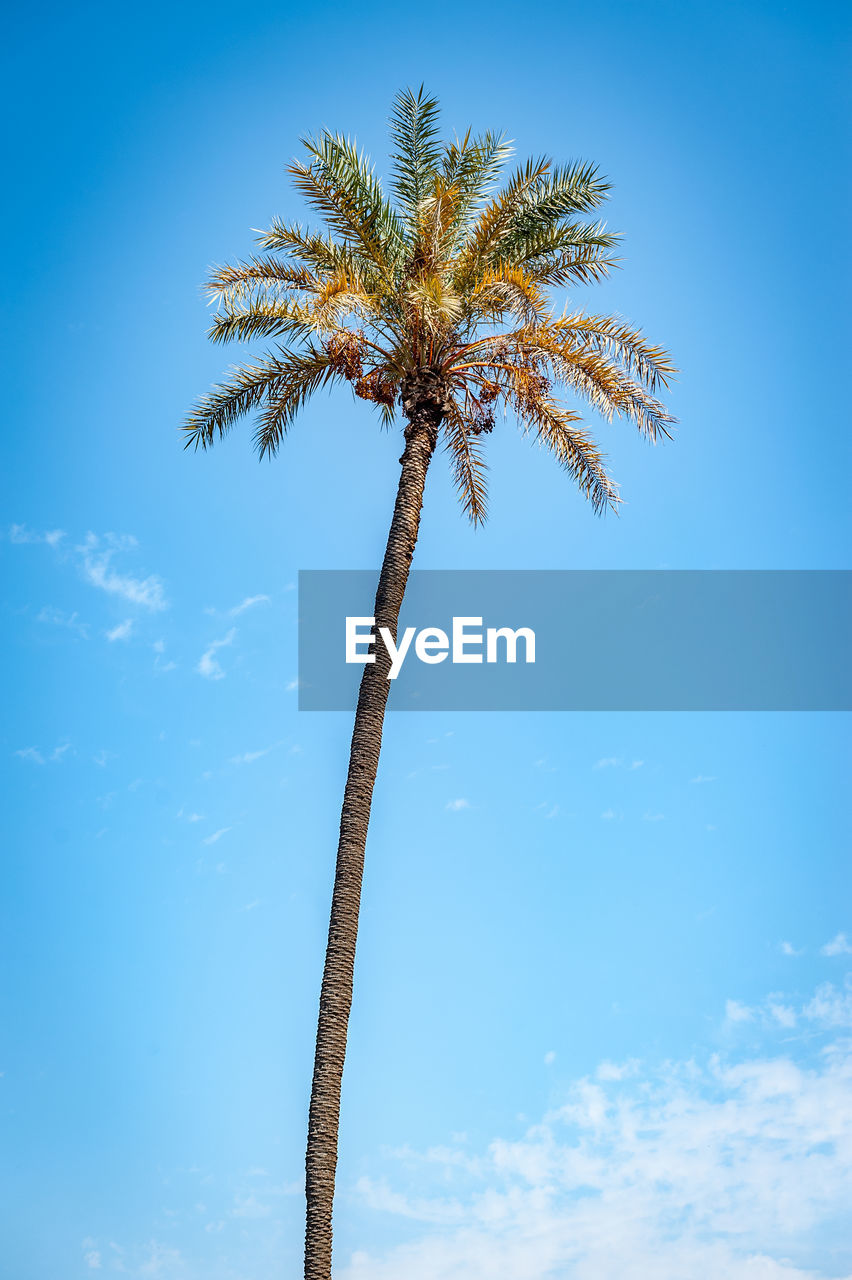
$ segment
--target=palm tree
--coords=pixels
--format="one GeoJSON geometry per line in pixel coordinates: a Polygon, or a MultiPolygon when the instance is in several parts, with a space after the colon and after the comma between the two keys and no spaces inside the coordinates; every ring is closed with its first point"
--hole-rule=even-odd
{"type": "MultiPolygon", "coordinates": [[[[501,406],[564,467],[599,514],[620,501],[597,444],[575,411],[557,402],[553,389],[563,387],[607,418],[624,415],[652,442],[675,421],[653,393],[675,372],[668,354],[622,320],[569,308],[556,313],[547,297],[549,288],[594,283],[608,274],[617,237],[587,216],[605,200],[610,186],[591,164],[530,160],[495,189],[511,151],[503,137],[492,133],[439,142],[437,102],[422,90],[397,96],[390,121],[393,150],[389,200],[367,158],[347,138],[327,132],[303,140],[307,156],[287,168],[297,188],[326,224],[322,233],[276,220],[259,239],[262,252],[244,262],[213,269],[208,288],[220,305],[209,334],[215,342],[276,339],[274,350],[237,368],[197,404],[185,424],[188,445],[207,448],[245,414],[256,414],[255,442],[261,457],[275,455],[295,415],[315,391],[336,382],[348,382],[355,396],[377,406],[382,425],[391,426],[399,406],[404,424],[400,479],[375,601],[375,624],[394,635],[417,538],[427,469],[440,440],[447,450],[463,508],[475,524],[487,515],[483,436],[493,430],[501,406]]],[[[305,1280],[330,1280],[332,1221],[341,1086],[350,1010],[364,855],[389,686],[387,650],[377,645],[374,664],[364,666],[350,749],[318,1021],[306,1160],[305,1280]]]]}

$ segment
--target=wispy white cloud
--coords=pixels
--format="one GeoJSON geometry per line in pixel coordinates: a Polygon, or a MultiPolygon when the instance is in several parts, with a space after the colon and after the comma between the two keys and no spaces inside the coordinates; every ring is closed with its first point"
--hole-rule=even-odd
{"type": "Polygon", "coordinates": [[[178,1276],[182,1277],[187,1274],[182,1253],[178,1248],[164,1244],[156,1240],[151,1240],[147,1247],[146,1256],[139,1264],[137,1274],[142,1277],[153,1276],[161,1276],[166,1280],[177,1280],[178,1276]]]}
{"type": "Polygon", "coordinates": [[[283,745],[283,742],[277,742],[265,748],[252,751],[248,751],[231,757],[229,762],[234,765],[240,765],[252,763],[257,760],[271,753],[283,745]]]}
{"type": "Polygon", "coordinates": [[[107,534],[100,537],[90,532],[78,549],[81,571],[85,580],[91,585],[151,611],[161,611],[167,607],[163,581],[156,575],[140,578],[116,570],[113,566],[114,556],[137,547],[136,540],[129,536],[120,537],[112,534],[107,534]]]}
{"type": "Polygon", "coordinates": [[[204,820],[204,816],[194,812],[187,813],[182,807],[177,814],[177,819],[182,819],[193,824],[204,820]]]}
{"type": "Polygon", "coordinates": [[[778,993],[772,993],[764,1001],[752,1006],[746,1005],[737,1000],[730,999],[726,1002],[725,1013],[727,1023],[760,1023],[764,1028],[775,1025],[791,1028],[803,1020],[824,1031],[847,1026],[852,1027],[852,973],[846,975],[844,985],[840,988],[829,982],[821,984],[810,999],[804,1003],[798,1003],[778,993]]]}
{"type": "Polygon", "coordinates": [[[608,1060],[603,1061],[597,1066],[596,1075],[599,1080],[613,1082],[627,1079],[637,1074],[640,1066],[639,1060],[631,1059],[621,1063],[614,1063],[608,1060]]]}
{"type": "Polygon", "coordinates": [[[53,763],[62,763],[67,752],[72,749],[70,743],[66,742],[56,746],[47,754],[34,745],[15,750],[14,755],[19,758],[37,765],[44,765],[48,760],[53,763]]]}
{"type": "Polygon", "coordinates": [[[109,642],[124,641],[129,640],[133,630],[133,619],[128,619],[106,632],[106,638],[109,642]]]}
{"type": "Polygon", "coordinates": [[[834,957],[844,955],[852,955],[852,945],[844,932],[839,932],[835,937],[821,948],[821,954],[828,957],[834,957]]]}
{"type": "Polygon", "coordinates": [[[712,782],[716,780],[714,776],[698,775],[689,780],[691,784],[704,784],[712,782]]]}
{"type": "Polygon", "coordinates": [[[92,1269],[101,1269],[102,1265],[102,1259],[101,1252],[96,1246],[97,1242],[89,1236],[81,1242],[81,1247],[83,1251],[83,1260],[86,1266],[92,1269]]]}
{"type": "Polygon", "coordinates": [[[796,1011],[791,1005],[770,999],[767,1005],[768,1011],[771,1017],[781,1026],[790,1029],[796,1026],[798,1020],[796,1011]]]}
{"type": "Polygon", "coordinates": [[[780,944],[780,950],[785,956],[794,957],[802,955],[804,953],[804,949],[796,949],[790,941],[782,941],[780,944]]]}
{"type": "Polygon", "coordinates": [[[235,628],[231,628],[229,632],[222,638],[212,642],[202,655],[196,669],[199,674],[207,679],[216,680],[224,678],[225,674],[216,656],[217,651],[232,644],[237,633],[235,628]]]}
{"type": "Polygon", "coordinates": [[[831,983],[825,983],[818,987],[813,997],[804,1007],[802,1012],[805,1017],[824,1028],[852,1028],[852,974],[847,974],[843,988],[837,988],[831,983]]]}
{"type": "Polygon", "coordinates": [[[52,606],[44,606],[36,617],[37,622],[70,630],[78,634],[83,638],[88,638],[88,624],[81,621],[76,611],[68,614],[61,610],[52,606]]]}
{"type": "Polygon", "coordinates": [[[754,1013],[753,1009],[734,999],[727,999],[725,1007],[725,1015],[728,1022],[735,1023],[739,1023],[752,1021],[754,1017],[754,1013]]]}
{"type": "Polygon", "coordinates": [[[164,674],[176,669],[178,664],[172,660],[164,660],[163,656],[166,650],[166,642],[162,638],[153,642],[152,649],[155,655],[154,662],[154,669],[157,674],[164,674]]]}
{"type": "MultiPolygon", "coordinates": [[[[497,1138],[478,1154],[457,1144],[423,1154],[404,1152],[404,1191],[395,1161],[378,1177],[363,1177],[355,1186],[366,1210],[394,1218],[395,1243],[382,1250],[358,1250],[340,1269],[340,1280],[538,1280],[570,1276],[572,1280],[674,1280],[724,1276],[726,1280],[852,1280],[852,1253],[843,1226],[852,1190],[852,1069],[847,1046],[829,1042],[807,1062],[797,1062],[787,1051],[726,1061],[717,1056],[650,1067],[634,1061],[619,1069],[607,1064],[569,1086],[559,1104],[518,1138],[497,1138]]],[[[776,1034],[789,1036],[782,1023],[776,1034]]]]}
{"type": "Polygon", "coordinates": [[[208,846],[218,842],[222,837],[232,829],[231,827],[225,827],[218,830],[203,839],[202,843],[208,846]]]}
{"type": "Polygon", "coordinates": [[[10,542],[17,544],[25,544],[42,543],[55,548],[67,534],[61,529],[48,530],[40,533],[29,529],[23,524],[11,524],[8,534],[10,542]]]}
{"type": "Polygon", "coordinates": [[[449,812],[456,812],[471,808],[469,800],[462,798],[458,798],[448,801],[445,807],[449,812]]]}
{"type": "Polygon", "coordinates": [[[228,610],[228,616],[235,617],[252,608],[258,605],[271,602],[270,597],[264,593],[244,598],[242,602],[228,610]]]}
{"type": "MultiPolygon", "coordinates": [[[[621,757],[603,757],[596,762],[592,767],[596,770],[612,768],[620,768],[625,766],[625,760],[621,757]]],[[[645,762],[640,759],[635,759],[626,765],[627,771],[635,771],[642,768],[645,762]]]]}
{"type": "Polygon", "coordinates": [[[269,1217],[272,1212],[272,1206],[259,1200],[253,1191],[246,1194],[237,1194],[234,1205],[231,1210],[232,1216],[238,1218],[256,1219],[269,1217]]]}

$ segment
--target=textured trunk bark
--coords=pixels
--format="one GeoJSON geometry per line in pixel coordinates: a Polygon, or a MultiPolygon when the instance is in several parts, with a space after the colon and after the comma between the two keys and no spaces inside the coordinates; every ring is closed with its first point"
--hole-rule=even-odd
{"type": "MultiPolygon", "coordinates": [[[[355,718],[342,810],[333,897],[320,1001],[306,1156],[306,1200],[305,1280],[330,1280],[332,1255],[332,1214],[337,1157],[340,1096],[353,987],[353,976],[365,849],[373,789],[378,765],[389,682],[390,660],[383,644],[374,646],[376,662],[364,667],[355,718]]],[[[376,629],[385,625],[396,639],[398,619],[418,533],[426,475],[436,443],[441,414],[441,396],[433,375],[418,375],[403,388],[403,405],[408,421],[398,491],[375,602],[376,629]]]]}

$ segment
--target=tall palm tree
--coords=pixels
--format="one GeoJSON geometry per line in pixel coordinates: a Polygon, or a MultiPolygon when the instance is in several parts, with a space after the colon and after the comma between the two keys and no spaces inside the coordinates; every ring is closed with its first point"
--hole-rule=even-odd
{"type": "MultiPolygon", "coordinates": [[[[237,368],[197,404],[186,422],[187,445],[206,448],[249,412],[256,415],[255,442],[261,457],[275,455],[294,417],[315,390],[347,381],[356,397],[376,405],[383,426],[392,425],[399,405],[404,426],[400,479],[375,601],[375,625],[394,635],[417,538],[427,469],[440,440],[448,453],[463,509],[475,524],[487,515],[483,436],[493,430],[501,406],[565,468],[598,513],[618,506],[619,496],[598,446],[575,411],[558,403],[553,391],[561,386],[608,419],[626,416],[653,442],[675,421],[653,393],[674,373],[669,355],[620,319],[575,309],[553,310],[547,290],[599,281],[608,274],[617,237],[588,217],[607,197],[609,186],[591,163],[556,166],[544,158],[529,160],[496,189],[511,150],[502,137],[492,133],[439,142],[437,102],[421,90],[398,95],[391,118],[392,166],[389,199],[367,158],[346,138],[326,131],[303,140],[307,156],[287,168],[297,188],[326,224],[321,232],[277,221],[259,239],[261,254],[213,270],[208,287],[220,305],[209,334],[215,342],[274,338],[274,350],[237,368]]],[[[364,666],[350,748],[318,1022],[306,1160],[305,1280],[330,1280],[332,1221],[341,1086],[350,1010],[364,855],[389,685],[387,648],[377,645],[374,664],[364,666]]]]}

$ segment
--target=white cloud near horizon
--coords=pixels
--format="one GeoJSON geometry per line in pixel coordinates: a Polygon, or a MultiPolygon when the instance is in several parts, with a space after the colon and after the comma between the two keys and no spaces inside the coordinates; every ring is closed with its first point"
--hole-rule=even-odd
{"type": "MultiPolygon", "coordinates": [[[[783,1025],[775,1030],[786,1037],[780,1050],[729,1061],[717,1055],[658,1065],[602,1063],[594,1074],[568,1084],[560,1104],[516,1138],[497,1138],[478,1154],[462,1143],[418,1153],[402,1151],[380,1177],[361,1177],[354,1188],[365,1210],[393,1218],[395,1245],[376,1251],[357,1250],[337,1268],[340,1280],[570,1280],[679,1280],[722,1277],[732,1280],[852,1280],[852,1251],[845,1225],[852,1193],[852,1060],[848,1038],[814,1045],[811,1037],[792,1044],[783,1025]],[[797,1047],[810,1055],[806,1063],[795,1060],[797,1047]]],[[[840,990],[826,983],[805,1003],[778,1005],[809,1021],[809,1032],[852,1027],[852,981],[840,990]]]]}

